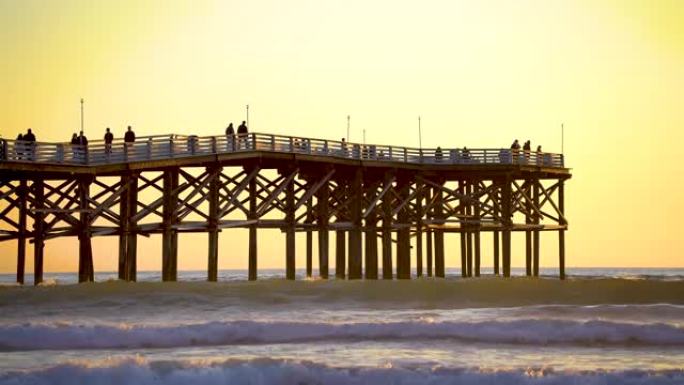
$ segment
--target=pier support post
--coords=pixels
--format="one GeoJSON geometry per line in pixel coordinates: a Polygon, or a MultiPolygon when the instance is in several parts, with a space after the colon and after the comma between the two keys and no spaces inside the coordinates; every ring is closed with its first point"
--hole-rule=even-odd
{"type": "MultiPolygon", "coordinates": [[[[439,228],[434,231],[434,237],[435,277],[441,278],[445,278],[445,266],[444,243],[444,231],[439,228]]],[[[444,216],[443,193],[440,188],[434,188],[435,202],[435,216],[438,221],[438,225],[443,225],[444,216]]]]}
{"type": "MultiPolygon", "coordinates": [[[[249,220],[254,221],[249,225],[248,246],[249,249],[248,254],[248,280],[253,281],[257,279],[257,225],[256,221],[258,220],[257,207],[257,187],[256,176],[249,181],[249,220]]],[[[253,170],[249,171],[253,173],[253,170]]]]}
{"type": "Polygon", "coordinates": [[[27,181],[23,179],[19,181],[19,186],[17,191],[19,215],[18,220],[18,229],[17,262],[17,269],[16,282],[23,285],[25,281],[25,272],[26,244],[27,228],[26,230],[27,222],[27,198],[28,192],[27,181]]]}
{"type": "MultiPolygon", "coordinates": [[[[377,252],[378,248],[377,243],[378,235],[376,230],[377,224],[377,212],[375,207],[367,214],[365,221],[365,229],[364,233],[365,248],[364,252],[365,256],[365,278],[374,280],[378,279],[378,257],[377,252]]],[[[376,188],[372,189],[366,188],[367,200],[371,202],[374,198],[376,193],[376,188]]]]}
{"type": "MultiPolygon", "coordinates": [[[[479,198],[473,206],[474,216],[477,220],[477,224],[475,226],[475,230],[473,234],[474,240],[474,277],[480,277],[481,253],[481,212],[479,198]]],[[[473,191],[475,196],[479,196],[479,183],[475,183],[473,186],[474,190],[473,191]]]]}
{"type": "MultiPolygon", "coordinates": [[[[410,212],[407,204],[399,211],[397,216],[398,222],[401,227],[398,229],[397,258],[397,279],[410,279],[410,212]]],[[[403,178],[398,182],[400,200],[403,202],[409,198],[410,191],[410,181],[403,178]]]]}
{"type": "Polygon", "coordinates": [[[500,269],[499,265],[500,259],[500,232],[498,231],[493,231],[493,271],[494,275],[499,275],[500,273],[500,269]]]}
{"type": "Polygon", "coordinates": [[[319,269],[319,276],[323,279],[328,279],[329,275],[329,233],[328,229],[329,211],[329,182],[327,182],[317,191],[317,204],[318,210],[317,214],[318,232],[318,247],[319,269]]]}
{"type": "Polygon", "coordinates": [[[423,208],[424,184],[421,177],[417,177],[415,188],[417,189],[416,198],[415,210],[416,232],[416,269],[417,277],[422,277],[423,273],[423,208]]]}
{"type": "MultiPolygon", "coordinates": [[[[425,232],[426,238],[426,268],[428,277],[433,277],[433,243],[432,230],[428,227],[425,232]]],[[[429,204],[431,201],[431,193],[432,189],[428,187],[425,187],[424,192],[424,198],[425,202],[429,204]]],[[[434,216],[431,209],[425,213],[427,219],[432,220],[434,216]]]]}
{"type": "MultiPolygon", "coordinates": [[[[458,211],[460,222],[460,233],[459,231],[460,249],[461,275],[462,279],[468,276],[467,253],[467,239],[468,235],[467,230],[467,226],[464,222],[465,218],[467,215],[467,204],[465,203],[465,199],[461,198],[459,200],[460,209],[458,211]]],[[[464,181],[458,181],[458,192],[462,197],[467,195],[466,182],[464,181]]]]}
{"type": "Polygon", "coordinates": [[[336,230],[336,266],[335,275],[337,279],[344,279],[346,276],[346,238],[344,230],[336,230]]]}
{"type": "Polygon", "coordinates": [[[163,195],[162,250],[162,281],[176,281],[177,277],[177,254],[178,234],[177,230],[172,227],[177,223],[178,185],[178,169],[170,169],[164,171],[163,178],[163,195]]]}
{"type": "MultiPolygon", "coordinates": [[[[526,276],[532,276],[532,233],[529,229],[525,231],[525,248],[526,262],[525,266],[526,270],[526,276]]],[[[525,222],[527,226],[533,223],[532,216],[530,212],[532,209],[532,202],[525,198],[525,204],[526,208],[525,213],[525,222]]],[[[530,194],[531,181],[527,180],[521,188],[529,198],[530,194]]]]}
{"type": "MultiPolygon", "coordinates": [[[[306,277],[311,279],[313,272],[313,238],[312,229],[309,227],[307,227],[306,232],[306,277]]],[[[308,199],[306,204],[307,216],[306,221],[307,225],[311,224],[313,220],[313,207],[312,198],[308,199]]]]}
{"type": "MultiPolygon", "coordinates": [[[[382,233],[382,247],[383,269],[383,279],[393,279],[392,236],[392,199],[389,191],[382,197],[382,220],[383,224],[382,233]]],[[[393,176],[389,173],[385,174],[384,188],[386,188],[393,183],[393,176]]]]}
{"type": "MultiPolygon", "coordinates": [[[[533,232],[533,275],[537,278],[539,275],[540,249],[540,232],[537,228],[533,232]]],[[[539,209],[540,187],[537,180],[533,185],[533,204],[535,208],[539,209]]],[[[533,216],[533,222],[535,225],[539,225],[541,219],[536,212],[533,216]]]]}
{"type": "MultiPolygon", "coordinates": [[[[561,280],[565,279],[565,229],[560,229],[558,233],[559,235],[559,277],[561,280]]],[[[564,180],[559,181],[558,194],[558,207],[561,214],[565,215],[564,204],[564,180]]],[[[567,222],[562,218],[560,218],[560,225],[567,225],[567,222]]]]}
{"type": "Polygon", "coordinates": [[[79,216],[79,231],[78,235],[79,245],[79,283],[86,282],[90,282],[94,281],[94,271],[92,251],[90,217],[89,209],[90,187],[92,181],[92,177],[88,176],[78,180],[79,207],[80,211],[79,216]]]}
{"type": "Polygon", "coordinates": [[[34,212],[34,285],[42,284],[43,278],[44,241],[45,237],[44,231],[45,225],[44,219],[46,215],[41,211],[44,207],[44,182],[42,179],[38,179],[33,182],[32,186],[34,201],[33,207],[38,210],[34,212]]]}
{"type": "Polygon", "coordinates": [[[362,172],[360,168],[356,168],[351,184],[350,193],[351,202],[350,205],[350,219],[352,224],[352,228],[349,233],[349,270],[348,279],[358,279],[362,278],[362,242],[361,233],[362,219],[361,215],[363,195],[362,186],[362,172]]]}
{"type": "Polygon", "coordinates": [[[218,249],[219,231],[218,227],[219,215],[219,200],[220,178],[222,169],[219,167],[208,168],[208,177],[213,179],[209,183],[209,189],[208,198],[209,202],[208,229],[208,271],[207,280],[211,282],[216,282],[218,277],[218,249]]]}
{"type": "MultiPolygon", "coordinates": [[[[295,280],[295,257],[296,259],[295,250],[295,199],[294,180],[291,180],[286,187],[286,245],[286,279],[291,280],[295,280]]],[[[290,170],[287,172],[290,173],[294,171],[290,170]]]]}
{"type": "Polygon", "coordinates": [[[504,277],[510,277],[511,259],[511,237],[512,215],[512,209],[511,211],[512,202],[511,181],[508,175],[502,183],[502,221],[504,227],[502,233],[503,253],[502,260],[504,277]]]}
{"type": "Polygon", "coordinates": [[[127,219],[129,220],[128,227],[128,231],[126,235],[126,257],[125,261],[126,271],[126,280],[131,281],[137,281],[137,223],[134,217],[137,213],[138,189],[138,175],[133,173],[130,177],[131,183],[130,188],[128,191],[128,214],[127,219]]]}

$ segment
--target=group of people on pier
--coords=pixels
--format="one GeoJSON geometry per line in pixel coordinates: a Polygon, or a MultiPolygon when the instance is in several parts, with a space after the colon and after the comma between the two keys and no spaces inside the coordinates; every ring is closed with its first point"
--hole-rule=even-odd
{"type": "Polygon", "coordinates": [[[236,133],[232,122],[226,127],[225,134],[228,139],[228,146],[230,149],[241,148],[248,148],[248,135],[249,131],[245,121],[241,121],[243,122],[238,126],[236,133]],[[235,139],[237,133],[237,144],[235,139]]]}

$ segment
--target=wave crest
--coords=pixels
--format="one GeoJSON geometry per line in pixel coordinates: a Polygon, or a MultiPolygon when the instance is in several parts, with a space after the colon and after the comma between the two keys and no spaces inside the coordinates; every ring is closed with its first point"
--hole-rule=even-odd
{"type": "Polygon", "coordinates": [[[430,320],[378,323],[267,322],[249,321],[231,321],[168,325],[104,324],[40,323],[0,326],[0,349],[9,350],[140,348],[164,348],[188,346],[212,346],[217,345],[287,343],[335,340],[384,340],[395,341],[421,339],[455,339],[474,342],[540,345],[551,344],[608,345],[616,344],[684,346],[684,328],[665,323],[638,324],[603,321],[581,321],[537,319],[523,319],[508,321],[465,322],[436,322],[430,320]]]}

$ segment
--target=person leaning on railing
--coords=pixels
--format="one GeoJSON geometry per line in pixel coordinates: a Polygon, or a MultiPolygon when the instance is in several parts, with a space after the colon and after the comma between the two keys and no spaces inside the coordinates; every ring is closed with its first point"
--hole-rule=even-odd
{"type": "Polygon", "coordinates": [[[244,142],[245,150],[248,146],[247,141],[248,133],[248,129],[245,121],[241,121],[243,122],[238,126],[237,132],[238,136],[238,148],[242,147],[244,142]]]}
{"type": "Polygon", "coordinates": [[[227,150],[230,151],[234,151],[235,149],[235,132],[232,121],[227,127],[225,131],[225,132],[227,139],[227,150]]]}
{"type": "Polygon", "coordinates": [[[134,131],[133,131],[131,126],[129,125],[126,132],[124,136],[124,149],[127,153],[128,152],[135,148],[133,146],[136,139],[136,137],[134,131]]]}
{"type": "Polygon", "coordinates": [[[105,152],[108,156],[111,152],[113,140],[113,135],[110,131],[110,127],[106,127],[106,132],[104,136],[105,148],[105,152]]]}

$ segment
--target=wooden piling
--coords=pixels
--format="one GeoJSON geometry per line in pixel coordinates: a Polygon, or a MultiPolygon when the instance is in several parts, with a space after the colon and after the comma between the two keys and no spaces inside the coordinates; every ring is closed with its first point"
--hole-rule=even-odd
{"type": "MultiPolygon", "coordinates": [[[[45,214],[41,211],[35,211],[33,216],[34,222],[34,229],[33,233],[34,239],[34,285],[37,285],[43,282],[43,269],[44,249],[45,233],[44,235],[45,221],[44,223],[45,214]]],[[[32,187],[34,200],[33,207],[38,210],[42,210],[44,207],[44,182],[41,178],[33,181],[32,187]]]]}
{"type": "Polygon", "coordinates": [[[327,182],[317,191],[317,204],[318,210],[317,214],[318,230],[318,246],[319,268],[319,276],[324,279],[328,279],[329,275],[329,233],[328,229],[329,209],[329,183],[327,182]]]}
{"type": "MultiPolygon", "coordinates": [[[[468,276],[467,253],[467,236],[468,238],[467,229],[467,225],[463,221],[467,214],[467,205],[464,198],[459,199],[459,204],[460,208],[457,210],[460,220],[460,230],[459,234],[460,248],[461,275],[462,279],[468,276]]],[[[465,181],[460,180],[458,183],[458,188],[457,192],[462,196],[465,196],[467,194],[466,185],[465,181]]]]}
{"type": "MultiPolygon", "coordinates": [[[[540,249],[540,230],[533,230],[533,276],[538,277],[539,275],[540,249]]],[[[539,202],[540,196],[540,186],[535,182],[533,185],[533,203],[534,207],[538,208],[540,201],[539,202]]],[[[536,226],[540,224],[540,218],[538,213],[533,214],[533,222],[536,226]]]]}
{"type": "MultiPolygon", "coordinates": [[[[163,176],[163,197],[164,201],[162,209],[162,224],[162,281],[177,281],[177,256],[178,232],[173,227],[177,221],[178,192],[177,192],[179,176],[178,169],[173,169],[165,170],[163,176]]],[[[209,238],[210,248],[210,261],[211,259],[212,238],[210,234],[209,238]]],[[[210,205],[212,200],[215,197],[210,197],[210,205]]]]}
{"type": "MultiPolygon", "coordinates": [[[[254,221],[249,225],[248,254],[248,280],[253,281],[257,279],[257,222],[258,218],[257,209],[258,209],[257,202],[257,189],[256,176],[249,181],[249,211],[248,220],[254,221]]],[[[251,172],[254,172],[252,168],[251,172]]]]}
{"type": "Polygon", "coordinates": [[[423,209],[423,199],[424,183],[422,182],[422,178],[419,177],[416,182],[416,186],[417,194],[416,192],[415,214],[416,232],[415,230],[416,238],[416,271],[417,277],[422,277],[423,273],[423,228],[423,218],[424,214],[423,209]]]}
{"type": "MultiPolygon", "coordinates": [[[[382,233],[382,247],[383,269],[383,279],[393,279],[392,238],[392,218],[393,220],[392,211],[392,199],[389,191],[382,197],[382,220],[383,224],[382,233]]],[[[393,184],[393,176],[388,173],[385,175],[384,188],[392,188],[388,186],[393,184]]]]}
{"type": "MultiPolygon", "coordinates": [[[[408,227],[410,224],[410,214],[406,205],[398,212],[397,219],[400,227],[397,232],[398,241],[397,244],[397,279],[410,279],[410,228],[408,227]]],[[[399,196],[402,203],[409,198],[410,190],[410,182],[402,178],[398,184],[399,192],[399,196]]]]}
{"type": "Polygon", "coordinates": [[[126,280],[131,281],[137,281],[137,224],[134,217],[137,212],[138,182],[138,178],[137,174],[133,174],[130,176],[131,180],[131,187],[128,192],[128,205],[129,217],[128,232],[126,236],[126,259],[125,263],[126,269],[126,280]]]}
{"type": "Polygon", "coordinates": [[[129,224],[129,212],[128,207],[130,183],[130,177],[127,173],[121,176],[121,185],[123,190],[119,202],[119,245],[118,252],[119,256],[118,261],[118,276],[119,280],[126,280],[126,263],[127,241],[127,236],[129,224]]]}
{"type": "Polygon", "coordinates": [[[208,265],[207,280],[211,282],[216,282],[218,278],[218,251],[219,231],[218,227],[219,215],[219,196],[221,168],[212,167],[207,169],[210,179],[208,197],[209,202],[208,225],[208,265]]]}
{"type": "Polygon", "coordinates": [[[510,178],[507,176],[505,180],[502,184],[502,200],[501,204],[502,208],[502,214],[503,230],[502,232],[503,254],[502,258],[503,272],[504,277],[510,277],[511,261],[511,238],[512,216],[511,202],[512,198],[511,183],[510,178]]]}
{"type": "MultiPolygon", "coordinates": [[[[473,208],[473,212],[474,218],[477,218],[477,224],[473,226],[475,229],[473,233],[474,255],[474,277],[480,277],[481,253],[481,211],[479,199],[474,203],[473,208]]],[[[473,193],[478,196],[479,193],[479,187],[477,181],[473,186],[473,193]]]]}
{"type": "MultiPolygon", "coordinates": [[[[445,278],[445,266],[444,243],[444,231],[438,228],[434,232],[434,237],[435,277],[441,278],[445,278]]],[[[436,187],[434,191],[435,199],[435,217],[439,220],[442,220],[438,223],[442,226],[444,217],[443,194],[443,190],[436,187]]]]}
{"type": "MultiPolygon", "coordinates": [[[[428,277],[433,277],[433,243],[432,230],[428,227],[425,232],[426,242],[426,268],[428,277]]],[[[431,201],[432,189],[424,185],[423,196],[425,202],[428,208],[431,201]]],[[[434,219],[433,210],[429,209],[425,211],[425,215],[428,220],[434,219]]]]}
{"type": "MultiPolygon", "coordinates": [[[[565,279],[565,229],[560,229],[558,233],[559,235],[559,276],[561,280],[565,279]]],[[[560,212],[563,216],[565,215],[564,204],[564,180],[559,181],[558,194],[558,207],[560,212]]],[[[562,225],[567,225],[567,223],[561,216],[560,223],[562,225]]]]}
{"type": "MultiPolygon", "coordinates": [[[[365,222],[364,240],[365,248],[364,252],[365,272],[364,277],[367,279],[378,279],[378,241],[377,243],[378,236],[376,228],[378,219],[376,209],[374,206],[366,217],[365,222]]],[[[367,191],[368,195],[366,200],[370,201],[375,198],[376,190],[367,191]]]]}
{"type": "Polygon", "coordinates": [[[79,231],[78,235],[79,245],[79,283],[86,282],[90,282],[94,281],[94,270],[92,253],[91,234],[90,217],[89,213],[90,185],[92,181],[92,177],[83,177],[78,180],[79,207],[80,211],[79,216],[79,231]]]}
{"type": "Polygon", "coordinates": [[[28,188],[26,179],[23,179],[19,181],[18,191],[17,189],[19,215],[18,214],[17,259],[17,268],[16,281],[20,284],[24,285],[25,279],[26,240],[27,234],[27,202],[28,188]]]}
{"type": "Polygon", "coordinates": [[[500,231],[494,231],[493,234],[493,272],[496,276],[500,274],[500,231]]]}
{"type": "MultiPolygon", "coordinates": [[[[306,277],[311,279],[313,272],[313,236],[311,228],[307,228],[306,233],[306,277]]],[[[312,205],[313,207],[312,199],[308,199],[306,204],[307,214],[307,225],[313,221],[312,205]]]]}
{"type": "Polygon", "coordinates": [[[337,279],[344,279],[346,276],[346,238],[344,230],[336,230],[336,266],[335,275],[337,279]]]}
{"type": "Polygon", "coordinates": [[[295,280],[295,200],[294,179],[288,183],[286,190],[286,219],[287,224],[286,231],[286,279],[291,280],[295,280]]]}
{"type": "Polygon", "coordinates": [[[362,170],[358,167],[354,173],[353,179],[351,183],[349,192],[351,201],[350,206],[350,219],[352,224],[352,228],[349,232],[349,270],[348,279],[358,279],[362,278],[362,238],[361,234],[362,220],[362,204],[363,200],[362,179],[362,170]]]}
{"type": "MultiPolygon", "coordinates": [[[[526,276],[532,276],[532,234],[530,230],[525,230],[525,252],[526,258],[525,260],[526,276]]],[[[526,215],[525,216],[525,223],[529,225],[529,224],[533,223],[532,216],[530,212],[532,208],[532,202],[525,198],[526,215]]],[[[530,195],[530,181],[528,180],[523,184],[522,189],[527,197],[531,196],[530,195]]]]}

